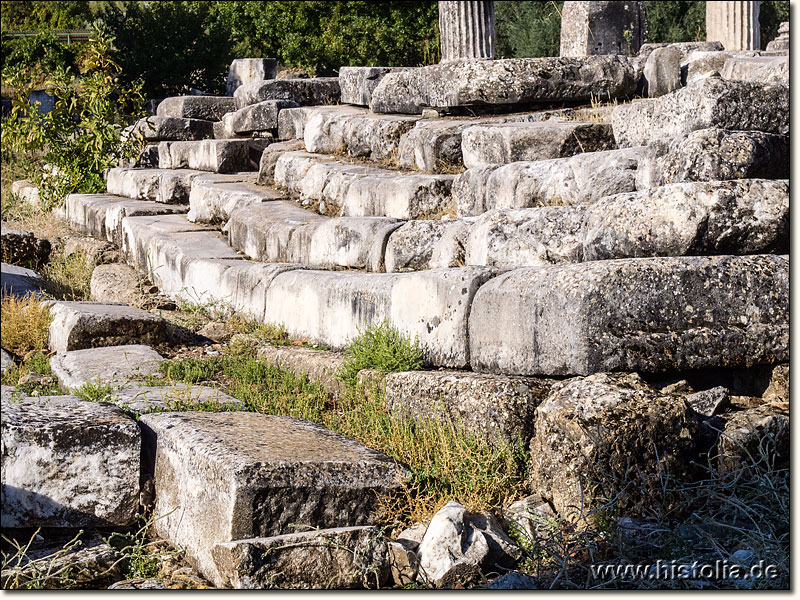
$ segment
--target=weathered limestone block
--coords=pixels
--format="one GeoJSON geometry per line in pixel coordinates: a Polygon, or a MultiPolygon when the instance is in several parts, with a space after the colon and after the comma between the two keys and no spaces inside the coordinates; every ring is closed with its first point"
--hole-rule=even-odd
{"type": "Polygon", "coordinates": [[[588,204],[608,195],[634,191],[636,186],[637,167],[644,148],[631,148],[579,154],[569,158],[486,166],[469,169],[455,178],[452,190],[458,216],[477,215],[494,208],[503,209],[555,205],[575,205],[588,204]]]}
{"type": "Polygon", "coordinates": [[[407,67],[354,67],[344,66],[340,68],[338,76],[341,90],[341,103],[368,107],[373,91],[387,73],[403,70],[407,67]]]}
{"type": "Polygon", "coordinates": [[[546,399],[535,410],[536,431],[530,445],[531,453],[530,483],[533,490],[544,499],[550,501],[560,516],[572,520],[586,518],[591,510],[614,498],[616,509],[634,514],[642,514],[663,500],[662,477],[664,472],[679,479],[688,473],[693,447],[693,434],[696,428],[693,416],[681,397],[663,395],[647,385],[635,374],[615,374],[600,373],[584,378],[575,378],[555,383],[546,399]]]}
{"type": "Polygon", "coordinates": [[[157,141],[168,140],[179,141],[200,140],[213,137],[213,125],[211,121],[163,116],[150,116],[137,121],[132,130],[133,135],[139,136],[149,141],[157,141]]]}
{"type": "Polygon", "coordinates": [[[306,376],[310,382],[318,384],[329,389],[338,391],[344,389],[344,384],[335,377],[343,365],[345,359],[343,353],[295,346],[264,346],[258,349],[257,355],[260,360],[268,363],[282,370],[290,371],[298,375],[306,376]]]}
{"type": "Polygon", "coordinates": [[[260,186],[271,186],[275,184],[274,177],[276,163],[282,154],[288,152],[304,150],[305,146],[302,139],[298,140],[294,140],[272,143],[263,151],[259,166],[259,171],[256,183],[260,186]]]}
{"type": "Polygon", "coordinates": [[[359,527],[346,527],[247,539],[216,544],[211,552],[226,587],[237,589],[349,589],[380,588],[387,582],[389,574],[386,542],[375,527],[363,526],[359,527]]]}
{"type": "Polygon", "coordinates": [[[285,324],[287,330],[311,342],[323,344],[335,349],[341,348],[361,330],[384,319],[406,336],[419,338],[425,360],[434,365],[462,368],[469,363],[466,329],[468,310],[475,292],[492,274],[491,268],[472,267],[456,269],[442,269],[399,274],[311,271],[294,271],[277,276],[267,292],[266,313],[268,322],[285,324]]]}
{"type": "Polygon", "coordinates": [[[193,409],[220,412],[225,411],[246,410],[244,403],[216,389],[210,387],[180,383],[176,383],[168,385],[150,387],[144,386],[129,385],[114,391],[107,401],[115,404],[128,413],[139,415],[154,412],[179,411],[188,411],[193,409]]]}
{"type": "Polygon", "coordinates": [[[464,265],[463,242],[460,253],[453,246],[453,235],[445,237],[448,230],[462,229],[464,225],[461,221],[451,220],[413,220],[407,222],[392,232],[386,245],[385,256],[385,268],[388,273],[452,267],[464,265]],[[435,260],[436,266],[432,264],[435,260]]]}
{"type": "Polygon", "coordinates": [[[52,319],[49,329],[49,348],[56,352],[66,352],[72,350],[139,343],[153,345],[166,341],[167,336],[166,320],[144,310],[123,304],[109,304],[90,302],[54,302],[51,308],[52,319]]]}
{"type": "Polygon", "coordinates": [[[716,1],[706,4],[706,36],[708,41],[720,41],[726,50],[758,50],[760,46],[759,1],[716,1]]]}
{"type": "Polygon", "coordinates": [[[90,237],[71,237],[65,240],[63,251],[65,258],[77,254],[82,254],[92,263],[96,265],[101,265],[118,262],[119,254],[115,246],[111,243],[105,240],[100,240],[90,237]]]}
{"type": "Polygon", "coordinates": [[[637,54],[643,43],[647,41],[647,21],[643,2],[572,1],[564,3],[561,15],[562,24],[561,29],[560,57],[583,57],[593,55],[626,55],[637,54]]]}
{"type": "Polygon", "coordinates": [[[789,363],[775,366],[771,371],[768,386],[764,391],[762,397],[765,402],[781,402],[788,403],[790,398],[789,393],[789,363]]]}
{"type": "Polygon", "coordinates": [[[293,196],[299,196],[304,182],[304,178],[312,167],[320,163],[329,163],[334,162],[334,158],[330,156],[318,155],[305,152],[286,152],[279,157],[275,164],[274,179],[275,185],[279,188],[287,190],[293,196]]]}
{"type": "Polygon", "coordinates": [[[136,271],[129,265],[115,263],[98,265],[92,272],[90,283],[90,299],[96,302],[134,304],[140,299],[139,284],[139,277],[136,271]]]}
{"type": "Polygon", "coordinates": [[[781,135],[788,135],[788,86],[779,84],[768,84],[727,80],[715,77],[693,81],[684,88],[661,97],[618,106],[612,112],[612,122],[615,138],[619,147],[642,146],[661,139],[678,137],[697,129],[718,128],[732,130],[761,131],[781,135]]]}
{"type": "Polygon", "coordinates": [[[561,122],[546,121],[530,123],[509,123],[494,125],[470,127],[464,130],[462,140],[463,163],[468,168],[493,164],[499,164],[523,161],[533,161],[567,157],[580,153],[607,150],[615,147],[611,125],[605,123],[561,122]]]}
{"type": "Polygon", "coordinates": [[[38,206],[40,203],[40,195],[38,187],[37,187],[28,180],[20,180],[12,182],[11,187],[11,193],[16,196],[17,196],[26,202],[34,206],[38,206]]]}
{"type": "Polygon", "coordinates": [[[700,49],[693,51],[689,54],[686,66],[686,83],[690,83],[698,79],[706,78],[710,76],[714,73],[721,73],[727,60],[733,57],[752,57],[757,56],[761,53],[754,51],[724,51],[721,46],[716,49],[700,50],[700,49]]]}
{"type": "Polygon", "coordinates": [[[545,104],[565,102],[589,102],[592,96],[606,98],[627,97],[635,92],[638,82],[635,66],[625,57],[615,56],[595,56],[583,58],[534,58],[494,60],[490,61],[472,60],[454,61],[387,74],[375,89],[369,106],[373,112],[420,114],[425,107],[450,108],[465,106],[545,104]]]}
{"type": "Polygon", "coordinates": [[[160,117],[174,117],[186,119],[200,119],[208,121],[219,121],[226,114],[236,109],[235,101],[231,97],[208,96],[177,96],[167,98],[161,101],[156,110],[156,115],[160,117]]]}
{"type": "Polygon", "coordinates": [[[678,49],[668,46],[664,48],[656,48],[649,54],[644,67],[643,75],[645,82],[645,94],[651,99],[674,91],[681,87],[681,54],[678,49]]]}
{"type": "Polygon", "coordinates": [[[471,364],[474,371],[526,375],[584,375],[601,371],[658,372],[728,366],[746,366],[784,361],[788,355],[788,260],[786,256],[762,255],[741,257],[731,256],[627,259],[587,262],[572,265],[517,269],[494,278],[482,286],[473,299],[469,322],[471,364]]]}
{"type": "Polygon", "coordinates": [[[384,391],[388,407],[394,413],[407,415],[420,420],[437,419],[452,420],[473,432],[492,441],[503,440],[513,444],[521,440],[526,445],[534,430],[534,410],[547,393],[554,380],[439,370],[390,373],[384,378],[384,391]]]}
{"type": "Polygon", "coordinates": [[[348,268],[381,271],[383,266],[383,252],[387,238],[392,231],[402,224],[395,219],[376,217],[354,217],[326,218],[303,210],[290,203],[259,205],[242,208],[233,212],[225,229],[232,247],[259,261],[296,263],[324,268],[348,268]]]}
{"type": "Polygon", "coordinates": [[[469,579],[475,576],[479,576],[482,571],[495,572],[499,569],[505,570],[513,567],[521,555],[521,551],[505,533],[495,519],[490,515],[469,513],[463,505],[450,501],[431,519],[418,550],[420,573],[423,579],[440,588],[455,585],[462,578],[469,579]]]}
{"type": "Polygon", "coordinates": [[[767,44],[766,51],[772,52],[779,51],[787,51],[790,49],[789,22],[787,21],[781,23],[778,30],[778,36],[767,44]]]}
{"type": "Polygon", "coordinates": [[[134,199],[147,200],[169,204],[184,204],[188,203],[192,180],[204,172],[185,169],[172,170],[156,169],[140,169],[116,167],[109,170],[106,176],[106,188],[108,193],[134,199]]]}
{"type": "Polygon", "coordinates": [[[0,349],[0,356],[2,360],[0,370],[2,373],[4,375],[12,369],[15,365],[14,360],[10,353],[9,353],[3,349],[0,349]]]}
{"type": "Polygon", "coordinates": [[[788,411],[775,406],[766,405],[737,412],[727,418],[718,442],[718,456],[719,466],[722,471],[734,472],[744,466],[753,465],[763,460],[762,455],[766,454],[768,460],[777,466],[784,464],[789,458],[790,427],[788,411]]]}
{"type": "Polygon", "coordinates": [[[40,275],[33,270],[3,262],[0,273],[0,287],[2,296],[11,295],[21,298],[30,295],[37,296],[41,296],[44,282],[40,275]]]}
{"type": "Polygon", "coordinates": [[[394,492],[403,486],[407,472],[384,455],[312,423],[298,419],[241,412],[213,413],[156,413],[143,416],[140,421],[145,427],[145,446],[153,450],[156,497],[155,513],[164,516],[156,521],[155,528],[158,535],[186,549],[188,559],[218,587],[228,582],[211,554],[215,544],[288,532],[293,524],[321,528],[371,524],[376,518],[381,497],[394,492]]]}
{"type": "Polygon", "coordinates": [[[495,41],[496,37],[494,1],[439,1],[439,25],[442,62],[463,59],[495,59],[495,41]]]}
{"type": "Polygon", "coordinates": [[[337,104],[340,99],[340,90],[338,77],[317,77],[319,78],[275,79],[246,83],[237,88],[234,94],[237,107],[242,108],[246,106],[267,100],[277,100],[292,101],[302,106],[313,105],[324,105],[337,104]]]}
{"type": "Polygon", "coordinates": [[[401,167],[429,172],[449,172],[463,168],[462,143],[463,131],[474,124],[474,121],[436,121],[418,121],[416,125],[402,137],[398,146],[398,162],[401,167]]]}
{"type": "Polygon", "coordinates": [[[122,220],[121,227],[121,251],[127,262],[141,273],[146,275],[157,269],[158,265],[154,263],[154,257],[148,244],[153,236],[159,234],[170,234],[195,231],[204,231],[204,227],[188,222],[184,215],[158,215],[154,216],[147,216],[127,217],[122,220]]]}
{"type": "Polygon", "coordinates": [[[189,198],[190,208],[186,218],[191,222],[216,224],[225,223],[236,209],[256,204],[284,199],[286,196],[272,189],[257,185],[251,182],[254,177],[231,177],[221,178],[213,176],[204,176],[196,180],[193,184],[189,198]]]}
{"type": "Polygon", "coordinates": [[[122,384],[131,379],[157,374],[160,362],[164,360],[154,349],[144,345],[125,345],[91,349],[75,350],[53,356],[50,365],[53,373],[64,388],[74,391],[87,383],[122,384]]]}
{"type": "Polygon", "coordinates": [[[303,141],[305,133],[305,128],[309,120],[320,115],[325,115],[326,120],[341,116],[366,114],[363,109],[351,106],[343,106],[335,105],[333,106],[307,106],[282,110],[278,116],[278,139],[283,140],[299,139],[303,141]]]}
{"type": "Polygon", "coordinates": [[[587,207],[585,221],[584,260],[602,260],[633,257],[727,254],[789,253],[789,182],[753,179],[722,182],[678,183],[643,191],[607,197],[587,207]]]}
{"type": "Polygon", "coordinates": [[[278,116],[281,111],[288,108],[294,108],[299,105],[293,101],[281,100],[265,100],[226,114],[222,120],[227,129],[239,135],[247,135],[253,132],[274,130],[278,129],[278,116]]]}
{"type": "Polygon", "coordinates": [[[275,79],[277,72],[277,58],[242,58],[233,60],[230,66],[226,86],[226,96],[234,96],[235,92],[241,85],[264,80],[275,79]]]}
{"type": "Polygon", "coordinates": [[[383,216],[401,219],[431,219],[455,212],[451,194],[454,175],[409,173],[394,175],[398,172],[386,171],[382,173],[370,174],[356,178],[348,187],[342,206],[342,216],[383,216]]]}
{"type": "Polygon", "coordinates": [[[187,212],[187,207],[179,205],[168,205],[147,201],[131,200],[118,196],[107,194],[71,194],[66,197],[65,204],[65,220],[72,228],[97,238],[104,239],[119,245],[122,236],[121,227],[122,220],[127,217],[179,214],[187,212]]]}
{"type": "Polygon", "coordinates": [[[104,403],[85,402],[74,396],[49,397],[2,400],[2,528],[129,526],[135,522],[138,507],[141,441],[137,423],[117,408],[104,403]]]}
{"type": "Polygon", "coordinates": [[[583,259],[584,208],[558,206],[508,210],[494,209],[483,214],[473,224],[465,245],[465,264],[490,266],[505,270],[520,267],[579,262],[583,259]]]}
{"type": "Polygon", "coordinates": [[[678,138],[652,142],[647,148],[639,162],[636,179],[637,189],[645,189],[672,183],[692,181],[718,181],[742,179],[789,179],[789,137],[756,131],[732,131],[713,128],[693,131],[678,138]]]}
{"type": "Polygon", "coordinates": [[[734,57],[732,57],[726,61],[721,74],[723,78],[733,80],[751,81],[765,83],[781,83],[789,85],[789,55],[785,56],[734,57]]]}
{"type": "Polygon", "coordinates": [[[2,251],[2,261],[14,265],[38,268],[47,263],[51,252],[51,244],[48,239],[35,237],[32,232],[12,229],[3,229],[0,238],[0,247],[2,251]]]}
{"type": "Polygon", "coordinates": [[[222,173],[228,173],[251,170],[250,155],[250,147],[254,142],[250,140],[216,139],[191,142],[160,142],[159,147],[159,169],[192,169],[222,173]]]}

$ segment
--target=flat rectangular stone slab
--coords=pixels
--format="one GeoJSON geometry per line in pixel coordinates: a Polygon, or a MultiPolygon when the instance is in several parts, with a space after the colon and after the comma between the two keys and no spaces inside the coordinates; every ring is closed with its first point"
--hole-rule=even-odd
{"type": "Polygon", "coordinates": [[[241,108],[267,100],[279,100],[292,101],[302,106],[311,105],[323,105],[338,104],[340,97],[340,90],[338,77],[318,77],[316,78],[276,79],[249,82],[238,87],[234,93],[237,108],[241,108]]]}
{"type": "Polygon", "coordinates": [[[152,345],[166,341],[167,335],[166,320],[147,311],[124,304],[108,304],[92,302],[55,302],[51,307],[52,320],[49,329],[49,346],[52,351],[59,352],[109,346],[116,346],[137,343],[152,345]]]}
{"type": "Polygon", "coordinates": [[[338,349],[342,348],[363,329],[384,319],[411,339],[418,338],[425,360],[433,365],[463,368],[469,363],[467,336],[467,317],[474,292],[494,273],[490,268],[470,267],[394,274],[314,271],[294,271],[282,274],[275,278],[267,291],[265,317],[267,322],[283,324],[300,339],[338,349]]]}
{"type": "Polygon", "coordinates": [[[617,146],[614,141],[611,125],[606,123],[591,123],[576,121],[547,121],[528,123],[508,123],[493,125],[478,125],[464,129],[462,136],[462,149],[464,165],[468,168],[492,164],[501,164],[522,161],[530,161],[569,157],[581,153],[613,149],[617,146]]]}
{"type": "Polygon", "coordinates": [[[386,74],[392,72],[406,70],[406,67],[359,67],[341,66],[338,74],[341,91],[341,103],[368,107],[374,90],[386,74]]]}
{"type": "Polygon", "coordinates": [[[257,131],[269,131],[278,129],[278,121],[279,113],[284,109],[298,107],[297,102],[282,100],[265,100],[255,104],[249,105],[227,114],[222,119],[225,129],[233,132],[238,135],[247,135],[257,131]]]}
{"type": "Polygon", "coordinates": [[[717,367],[747,366],[780,362],[788,358],[788,257],[771,255],[622,259],[550,267],[517,269],[499,276],[483,285],[473,299],[469,322],[470,355],[473,371],[546,376],[583,375],[604,371],[666,372],[717,367]]]}
{"type": "Polygon", "coordinates": [[[53,356],[50,362],[51,370],[62,386],[71,391],[78,389],[87,383],[117,385],[123,384],[132,379],[157,374],[159,369],[159,363],[165,360],[154,349],[144,345],[126,345],[101,348],[75,350],[53,356]]]}
{"type": "Polygon", "coordinates": [[[21,298],[29,295],[42,296],[42,289],[44,282],[40,275],[34,271],[20,266],[2,263],[0,274],[0,293],[2,296],[11,295],[21,298]]]}
{"type": "Polygon", "coordinates": [[[153,235],[204,231],[209,228],[189,222],[184,215],[155,215],[153,216],[127,217],[122,220],[121,227],[122,232],[121,241],[121,249],[127,263],[144,273],[148,273],[153,267],[148,242],[153,235]]]}
{"type": "Polygon", "coordinates": [[[250,156],[252,142],[248,139],[210,139],[209,140],[182,142],[160,142],[159,147],[159,168],[166,169],[191,169],[221,173],[229,173],[252,170],[250,156]]]}
{"type": "Polygon", "coordinates": [[[533,434],[535,409],[546,396],[554,380],[537,378],[439,370],[435,371],[419,371],[388,373],[383,384],[387,405],[393,413],[405,415],[419,420],[440,419],[457,424],[491,441],[503,440],[510,443],[522,442],[526,446],[533,434]]]}
{"type": "Polygon", "coordinates": [[[202,119],[210,121],[220,121],[225,114],[236,109],[235,100],[230,97],[208,96],[177,96],[167,98],[161,101],[156,110],[156,115],[166,117],[177,117],[191,119],[202,119]]]}
{"type": "Polygon", "coordinates": [[[136,422],[116,407],[105,403],[85,402],[74,396],[2,399],[2,528],[129,526],[135,523],[139,502],[141,436],[136,422]]]}
{"type": "Polygon", "coordinates": [[[206,174],[201,171],[182,169],[140,169],[116,167],[109,170],[106,177],[106,189],[109,194],[140,200],[148,200],[168,204],[188,204],[193,178],[206,174]]]}
{"type": "Polygon", "coordinates": [[[399,491],[403,486],[408,473],[384,455],[312,423],[294,418],[238,412],[216,413],[184,413],[145,414],[140,421],[146,428],[146,443],[155,444],[155,464],[156,514],[165,516],[156,521],[155,528],[158,535],[187,550],[187,557],[205,576],[219,586],[226,584],[211,553],[215,544],[256,537],[272,536],[291,532],[293,524],[321,528],[371,524],[375,520],[381,496],[399,491]]]}
{"type": "Polygon", "coordinates": [[[207,120],[183,118],[168,116],[151,116],[140,119],[133,125],[131,133],[148,141],[181,141],[200,140],[213,137],[213,123],[207,120]]]}
{"type": "Polygon", "coordinates": [[[190,385],[182,383],[176,383],[171,385],[159,386],[143,386],[129,385],[114,391],[108,401],[115,404],[127,413],[138,415],[156,412],[168,412],[196,410],[213,411],[217,412],[224,411],[246,410],[246,406],[240,401],[216,389],[206,386],[190,385]]]}
{"type": "Polygon", "coordinates": [[[308,378],[310,382],[318,384],[335,391],[343,390],[344,384],[336,379],[336,375],[344,363],[345,358],[343,353],[295,346],[262,346],[257,353],[259,360],[266,362],[282,370],[289,371],[308,378]]]}
{"type": "Polygon", "coordinates": [[[659,140],[678,137],[695,130],[713,128],[747,131],[755,130],[781,135],[789,135],[789,90],[787,85],[725,80],[717,76],[695,81],[675,92],[656,98],[617,106],[612,113],[612,124],[618,147],[644,146],[659,140]]]}
{"type": "Polygon", "coordinates": [[[281,193],[274,189],[254,184],[252,180],[252,174],[246,174],[251,176],[240,181],[233,181],[231,175],[223,179],[218,176],[208,175],[194,180],[189,198],[190,208],[187,217],[189,221],[214,224],[225,223],[236,209],[253,205],[287,198],[286,194],[281,193]]]}
{"type": "Polygon", "coordinates": [[[332,116],[355,115],[364,114],[367,112],[362,109],[351,106],[331,105],[325,105],[321,106],[307,106],[295,108],[288,108],[281,111],[278,115],[278,140],[304,139],[305,126],[313,116],[321,114],[332,116]]]}
{"type": "Polygon", "coordinates": [[[389,574],[386,543],[376,527],[346,527],[249,539],[217,544],[212,553],[226,586],[236,589],[350,589],[376,588],[385,583],[389,574]]]}
{"type": "Polygon", "coordinates": [[[407,221],[390,234],[385,251],[385,269],[388,273],[463,266],[465,262],[464,245],[474,218],[468,219],[444,220],[415,220],[407,221]]]}
{"type": "Polygon", "coordinates": [[[420,114],[425,107],[441,108],[495,106],[589,102],[592,97],[612,99],[632,95],[636,90],[638,79],[635,65],[625,57],[608,55],[578,58],[533,58],[490,60],[458,60],[386,74],[372,93],[370,107],[373,112],[420,114]]]}

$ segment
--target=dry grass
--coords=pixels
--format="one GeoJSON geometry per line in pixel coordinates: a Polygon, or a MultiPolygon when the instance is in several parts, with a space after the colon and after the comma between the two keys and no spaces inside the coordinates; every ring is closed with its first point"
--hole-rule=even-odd
{"type": "Polygon", "coordinates": [[[9,295],[2,298],[0,311],[1,325],[0,336],[3,348],[19,356],[23,357],[34,352],[46,351],[48,346],[48,330],[51,320],[49,304],[29,296],[22,298],[9,295]]]}
{"type": "Polygon", "coordinates": [[[57,251],[52,254],[49,262],[43,270],[46,291],[58,299],[71,301],[86,300],[90,299],[90,285],[92,273],[96,265],[93,259],[88,255],[81,251],[65,256],[62,251],[57,251]]]}

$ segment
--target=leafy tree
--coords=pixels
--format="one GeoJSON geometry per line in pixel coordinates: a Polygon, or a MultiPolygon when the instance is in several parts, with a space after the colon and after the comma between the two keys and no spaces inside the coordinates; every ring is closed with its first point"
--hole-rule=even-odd
{"type": "Polygon", "coordinates": [[[760,23],[761,47],[765,48],[768,43],[777,37],[780,23],[785,21],[789,21],[789,6],[790,4],[788,0],[780,1],[762,1],[760,4],[760,12],[759,19],[760,23]]]}
{"type": "Polygon", "coordinates": [[[208,93],[224,93],[226,79],[229,65],[234,56],[230,29],[225,21],[219,18],[219,12],[211,10],[213,2],[164,1],[155,2],[133,2],[122,6],[110,5],[102,16],[116,39],[115,43],[124,81],[129,84],[141,79],[145,95],[156,98],[189,93],[192,87],[208,93]]]}
{"type": "Polygon", "coordinates": [[[12,71],[24,71],[29,79],[39,83],[49,74],[61,69],[67,69],[75,63],[77,49],[61,43],[53,34],[46,32],[41,32],[35,36],[20,38],[12,41],[4,40],[2,64],[4,81],[8,79],[12,71]]]}
{"type": "Polygon", "coordinates": [[[499,58],[510,58],[558,56],[560,51],[560,35],[562,2],[520,1],[497,1],[495,5],[496,16],[497,42],[496,53],[499,58]]]}
{"type": "Polygon", "coordinates": [[[93,19],[90,2],[70,0],[44,1],[39,0],[34,1],[3,0],[0,6],[0,23],[3,31],[16,30],[29,30],[70,29],[87,27],[93,19]]]}
{"type": "Polygon", "coordinates": [[[644,2],[647,16],[648,28],[648,41],[656,43],[661,42],[673,42],[704,41],[706,33],[705,26],[706,3],[701,1],[665,0],[644,2]]]}

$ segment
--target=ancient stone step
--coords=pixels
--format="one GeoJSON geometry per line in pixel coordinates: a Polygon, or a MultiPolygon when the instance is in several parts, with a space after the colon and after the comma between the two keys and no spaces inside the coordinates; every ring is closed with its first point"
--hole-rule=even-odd
{"type": "Polygon", "coordinates": [[[334,391],[340,391],[344,389],[344,384],[335,377],[343,365],[345,358],[343,353],[309,348],[298,346],[264,346],[258,349],[257,355],[260,360],[268,363],[282,370],[289,371],[297,375],[308,377],[310,382],[318,384],[334,391]]]}
{"type": "Polygon", "coordinates": [[[317,78],[276,79],[248,82],[237,88],[234,94],[237,108],[241,108],[267,100],[279,100],[292,101],[302,106],[311,105],[323,105],[338,104],[340,97],[340,90],[338,77],[319,77],[317,78]]]}
{"type": "Polygon", "coordinates": [[[162,169],[193,169],[218,173],[228,173],[257,170],[261,153],[270,140],[248,139],[214,139],[210,140],[183,142],[161,142],[158,147],[159,159],[158,167],[162,169]]]}
{"type": "Polygon", "coordinates": [[[147,241],[154,234],[172,234],[176,233],[206,231],[207,229],[202,226],[191,223],[181,213],[173,215],[138,216],[123,218],[121,225],[122,232],[120,248],[127,262],[141,273],[146,274],[157,267],[153,265],[147,241]]]}
{"type": "Polygon", "coordinates": [[[584,375],[601,371],[657,372],[781,362],[788,356],[788,257],[771,255],[625,259],[515,270],[488,281],[476,293],[468,320],[471,364],[474,371],[526,375],[584,375]]]}
{"type": "Polygon", "coordinates": [[[634,65],[624,56],[591,56],[582,58],[534,58],[491,60],[460,60],[386,74],[372,93],[370,107],[374,112],[420,114],[425,107],[441,108],[502,106],[510,108],[517,105],[590,102],[591,97],[612,99],[632,95],[636,90],[638,79],[634,65]]]}
{"type": "Polygon", "coordinates": [[[353,217],[377,217],[382,216],[403,219],[415,219],[434,218],[453,212],[450,189],[455,176],[398,171],[363,165],[356,165],[334,160],[333,157],[299,152],[287,152],[278,159],[275,169],[275,184],[306,204],[324,203],[324,210],[320,205],[320,212],[353,217]]]}
{"type": "Polygon", "coordinates": [[[106,403],[86,402],[74,396],[50,396],[52,397],[2,399],[2,506],[2,528],[66,527],[70,528],[126,526],[135,524],[139,503],[141,435],[136,422],[119,409],[106,403]]]}
{"type": "Polygon", "coordinates": [[[236,110],[235,100],[231,97],[209,96],[177,96],[167,98],[161,101],[156,110],[156,115],[162,117],[176,117],[190,119],[201,119],[209,121],[220,121],[225,114],[236,110]]]}
{"type": "Polygon", "coordinates": [[[401,223],[395,219],[379,217],[351,217],[327,218],[285,202],[272,202],[241,207],[233,211],[225,228],[232,247],[259,261],[297,263],[324,268],[348,268],[381,271],[383,266],[383,253],[387,238],[401,223]]]}
{"type": "Polygon", "coordinates": [[[329,105],[321,106],[307,106],[296,108],[290,108],[282,110],[278,116],[278,140],[285,140],[298,139],[303,140],[304,136],[305,127],[311,117],[320,114],[324,114],[333,116],[338,115],[357,115],[366,114],[365,110],[351,106],[329,105]]]}
{"type": "Polygon", "coordinates": [[[458,217],[477,215],[494,208],[521,208],[552,205],[576,205],[590,203],[608,195],[636,191],[637,165],[644,151],[641,147],[580,154],[567,158],[486,166],[469,169],[456,177],[451,189],[458,217]]]}
{"type": "Polygon", "coordinates": [[[3,262],[0,271],[0,293],[2,296],[11,295],[21,298],[31,295],[37,297],[42,296],[42,289],[44,285],[44,281],[38,273],[33,270],[3,262]]]}
{"type": "Polygon", "coordinates": [[[723,78],[732,80],[749,81],[764,83],[781,83],[789,85],[789,60],[788,56],[732,57],[726,61],[721,74],[723,78]]]}
{"type": "Polygon", "coordinates": [[[51,307],[52,320],[49,329],[49,350],[62,353],[67,351],[108,346],[116,346],[136,343],[152,345],[167,341],[167,327],[164,319],[147,311],[124,304],[85,302],[61,302],[54,303],[51,307]]]}
{"type": "Polygon", "coordinates": [[[636,181],[637,189],[645,189],[667,184],[689,181],[715,181],[758,178],[773,179],[789,179],[789,137],[756,131],[735,131],[713,128],[697,130],[676,138],[656,141],[650,144],[639,160],[636,181]]]}
{"type": "Polygon", "coordinates": [[[193,183],[189,199],[190,209],[187,215],[188,220],[192,222],[215,224],[225,223],[236,209],[262,203],[283,199],[288,197],[274,189],[255,184],[255,175],[248,172],[236,175],[218,176],[209,175],[199,178],[193,183]]]}
{"type": "Polygon", "coordinates": [[[109,169],[106,175],[106,189],[109,194],[122,196],[133,199],[153,201],[168,204],[187,204],[193,179],[206,173],[199,171],[180,169],[165,169],[149,168],[145,169],[116,167],[109,169]]]}
{"type": "Polygon", "coordinates": [[[95,302],[108,303],[121,303],[131,305],[137,305],[141,299],[140,283],[141,279],[135,269],[128,265],[116,262],[111,264],[100,264],[93,269],[90,281],[90,299],[95,302]]]}
{"type": "Polygon", "coordinates": [[[718,128],[732,130],[761,131],[781,135],[788,135],[788,86],[781,84],[769,84],[728,80],[716,77],[697,80],[677,91],[660,97],[617,106],[612,113],[612,123],[617,144],[622,148],[645,145],[662,139],[678,137],[697,129],[718,128]]]}
{"type": "Polygon", "coordinates": [[[680,256],[684,255],[789,253],[789,181],[783,180],[747,179],[721,182],[681,183],[603,198],[586,208],[583,246],[584,260],[604,260],[618,258],[652,256],[680,256]]]}
{"type": "Polygon", "coordinates": [[[616,148],[610,124],[573,121],[546,121],[530,123],[509,123],[493,125],[478,125],[464,129],[462,141],[463,162],[467,168],[494,164],[501,164],[522,161],[533,161],[567,157],[580,153],[607,150],[616,148]]]}
{"type": "Polygon", "coordinates": [[[66,197],[64,219],[73,229],[100,239],[105,239],[119,245],[122,237],[121,222],[126,217],[177,214],[183,214],[189,209],[185,206],[164,204],[140,200],[131,200],[120,196],[108,194],[71,194],[66,197]]]}
{"type": "Polygon", "coordinates": [[[338,77],[341,90],[341,103],[367,107],[370,103],[373,92],[385,75],[391,72],[406,70],[408,67],[356,67],[344,66],[340,68],[338,77]]]}
{"type": "Polygon", "coordinates": [[[522,442],[526,446],[534,430],[534,411],[546,395],[554,380],[526,377],[496,375],[458,371],[437,370],[388,373],[384,379],[383,388],[388,408],[394,413],[409,416],[422,421],[436,418],[456,423],[491,441],[503,440],[512,443],[522,442]]]}
{"type": "Polygon", "coordinates": [[[364,526],[360,527],[344,527],[266,537],[260,537],[215,544],[212,555],[225,587],[240,589],[347,589],[381,588],[388,581],[390,572],[386,542],[376,527],[364,526]]]}
{"type": "Polygon", "coordinates": [[[237,88],[246,83],[270,79],[276,79],[278,62],[276,58],[240,58],[232,60],[229,70],[226,86],[226,95],[232,98],[237,88]]]}
{"type": "Polygon", "coordinates": [[[385,268],[387,273],[443,268],[457,267],[465,265],[464,244],[474,219],[460,219],[456,220],[416,220],[408,221],[390,234],[385,251],[385,268]]]}
{"type": "Polygon", "coordinates": [[[195,410],[225,411],[246,410],[245,405],[240,401],[211,387],[178,383],[174,383],[166,386],[149,386],[127,385],[114,391],[109,397],[107,401],[115,404],[127,413],[138,415],[156,412],[170,412],[195,410]]]}
{"type": "Polygon", "coordinates": [[[381,498],[402,489],[407,473],[387,457],[312,423],[294,418],[238,412],[218,413],[184,413],[154,413],[141,417],[140,423],[145,427],[145,446],[154,446],[156,503],[155,514],[165,515],[156,521],[155,530],[158,535],[185,549],[187,558],[208,578],[219,587],[227,582],[211,553],[216,544],[251,538],[290,533],[294,525],[321,528],[372,524],[376,518],[381,498]]]}
{"type": "Polygon", "coordinates": [[[168,116],[148,116],[137,121],[130,130],[131,134],[148,141],[181,141],[200,140],[213,137],[213,123],[207,120],[183,118],[168,116]]]}
{"type": "Polygon", "coordinates": [[[279,114],[283,109],[298,107],[297,102],[273,99],[246,106],[235,111],[228,113],[221,119],[225,130],[237,135],[247,135],[259,131],[277,131],[279,114]]]}
{"type": "Polygon", "coordinates": [[[49,362],[53,373],[64,388],[73,391],[88,383],[114,385],[124,384],[131,379],[157,374],[159,363],[164,360],[158,353],[148,346],[142,345],[125,345],[97,348],[75,350],[53,356],[49,362]]]}
{"type": "Polygon", "coordinates": [[[415,273],[389,274],[300,270],[283,273],[273,280],[266,294],[266,319],[273,323],[282,323],[299,339],[340,349],[361,330],[384,319],[403,334],[419,340],[426,361],[435,365],[462,368],[470,362],[466,331],[469,306],[475,291],[493,274],[490,268],[472,267],[468,268],[431,270],[415,273]]]}

